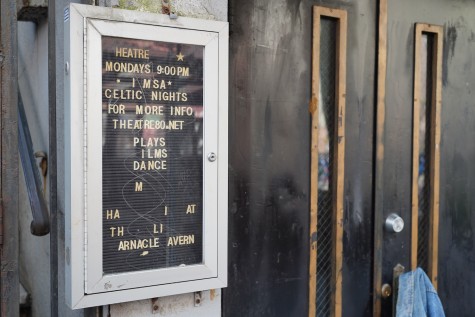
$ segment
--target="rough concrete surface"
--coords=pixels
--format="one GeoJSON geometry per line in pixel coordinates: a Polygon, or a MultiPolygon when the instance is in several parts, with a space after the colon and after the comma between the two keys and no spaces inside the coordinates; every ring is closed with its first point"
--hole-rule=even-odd
{"type": "Polygon", "coordinates": [[[156,304],[159,308],[154,313],[152,310],[152,301],[151,299],[113,305],[104,307],[103,316],[119,317],[125,317],[134,316],[138,317],[147,316],[159,316],[176,317],[201,316],[205,317],[220,316],[221,310],[220,306],[221,298],[221,290],[214,290],[210,291],[202,291],[201,303],[198,307],[194,305],[194,293],[163,297],[159,298],[156,304]]]}
{"type": "MultiPolygon", "coordinates": [[[[192,17],[196,18],[212,20],[227,21],[227,0],[166,0],[170,8],[170,11],[180,16],[192,17]]],[[[162,4],[166,1],[154,0],[99,0],[98,4],[101,6],[111,7],[115,7],[123,9],[157,13],[162,13],[162,4]]]]}

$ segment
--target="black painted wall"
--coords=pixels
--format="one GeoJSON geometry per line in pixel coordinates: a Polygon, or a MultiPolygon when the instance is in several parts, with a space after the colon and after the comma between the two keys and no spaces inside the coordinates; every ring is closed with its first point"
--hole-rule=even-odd
{"type": "Polygon", "coordinates": [[[224,293],[224,311],[226,316],[304,316],[307,308],[307,296],[309,181],[309,117],[307,107],[310,90],[310,59],[309,14],[301,14],[299,2],[270,2],[264,1],[231,1],[230,14],[230,113],[229,156],[230,160],[229,215],[229,286],[224,293]]]}

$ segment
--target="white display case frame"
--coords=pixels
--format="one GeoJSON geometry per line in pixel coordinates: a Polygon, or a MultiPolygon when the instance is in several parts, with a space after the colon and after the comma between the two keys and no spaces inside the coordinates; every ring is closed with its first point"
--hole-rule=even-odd
{"type": "Polygon", "coordinates": [[[74,4],[70,4],[65,10],[65,118],[65,177],[66,297],[70,306],[74,309],[225,287],[227,283],[227,249],[228,125],[228,23],[180,17],[175,20],[163,15],[74,4]],[[204,119],[205,124],[203,139],[203,260],[201,264],[115,274],[104,274],[102,266],[102,106],[101,36],[108,36],[184,44],[200,45],[204,47],[203,73],[204,119]],[[217,158],[214,162],[207,159],[208,153],[215,153],[217,158]]]}

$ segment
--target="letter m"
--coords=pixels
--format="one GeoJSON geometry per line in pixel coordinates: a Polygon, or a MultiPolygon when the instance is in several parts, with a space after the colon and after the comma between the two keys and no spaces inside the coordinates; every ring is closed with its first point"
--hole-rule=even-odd
{"type": "Polygon", "coordinates": [[[143,182],[135,182],[135,190],[136,192],[140,191],[141,193],[143,186],[143,182]]]}
{"type": "Polygon", "coordinates": [[[144,79],[143,83],[143,87],[141,88],[150,88],[151,86],[151,80],[149,79],[144,79]]]}
{"type": "Polygon", "coordinates": [[[113,63],[110,61],[106,61],[106,71],[113,71],[113,63]]]}

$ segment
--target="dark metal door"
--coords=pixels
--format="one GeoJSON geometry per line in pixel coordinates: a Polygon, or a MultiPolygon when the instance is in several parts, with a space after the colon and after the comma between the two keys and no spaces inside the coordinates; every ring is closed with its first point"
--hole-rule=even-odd
{"type": "Polygon", "coordinates": [[[469,299],[475,290],[474,212],[475,170],[470,160],[475,158],[475,108],[471,97],[475,75],[471,69],[475,50],[475,3],[459,0],[437,0],[399,1],[387,0],[313,1],[273,0],[236,1],[230,0],[230,102],[229,285],[223,294],[223,315],[228,316],[392,316],[396,290],[392,287],[394,269],[399,263],[407,271],[421,265],[437,285],[447,316],[466,316],[475,310],[475,303],[469,299]],[[383,291],[384,284],[393,288],[391,295],[383,291]],[[384,224],[391,215],[394,223],[384,224]]]}
{"type": "MultiPolygon", "coordinates": [[[[471,162],[475,157],[475,110],[472,93],[475,76],[472,67],[475,50],[474,31],[475,3],[468,1],[431,0],[405,1],[381,1],[380,26],[386,27],[379,35],[380,40],[387,43],[385,55],[377,63],[386,70],[384,89],[384,104],[377,104],[377,133],[376,153],[383,153],[375,162],[375,242],[382,240],[380,248],[376,244],[374,257],[375,277],[374,289],[378,292],[384,283],[391,283],[395,266],[401,263],[408,271],[420,266],[425,270],[438,290],[447,316],[470,316],[475,310],[475,303],[470,299],[475,289],[475,260],[473,228],[475,224],[475,210],[472,196],[475,191],[475,170],[471,162]],[[391,213],[400,215],[406,224],[402,232],[396,233],[383,229],[383,223],[391,213]]],[[[385,315],[391,311],[394,295],[387,298],[381,298],[381,312],[385,315]]],[[[375,302],[375,313],[379,308],[379,295],[376,291],[375,302]]]]}
{"type": "Polygon", "coordinates": [[[230,1],[230,140],[229,235],[228,286],[223,295],[223,312],[225,316],[308,316],[310,310],[320,316],[342,313],[349,316],[368,315],[372,312],[373,158],[377,5],[371,0],[331,1],[230,1]],[[314,74],[312,61],[317,50],[321,58],[322,86],[325,103],[316,110],[315,98],[320,94],[312,84],[312,79],[321,76],[314,74]],[[317,140],[313,128],[319,116],[328,123],[322,131],[321,151],[312,159],[312,148],[317,140]],[[321,31],[316,32],[314,6],[337,9],[322,11],[321,31]],[[341,118],[336,106],[346,104],[345,120],[341,118]],[[343,71],[344,66],[347,75],[337,81],[335,70],[343,71]],[[337,38],[345,37],[347,50],[343,50],[337,38]],[[336,205],[344,207],[337,209],[343,221],[333,215],[336,205]],[[323,44],[321,51],[314,46],[316,38],[323,44]],[[343,143],[338,141],[341,131],[346,131],[343,143]],[[333,155],[344,143],[343,154],[333,155]],[[344,191],[335,187],[344,181],[344,191]],[[342,51],[347,53],[346,58],[341,56],[342,51]],[[333,236],[338,230],[339,238],[333,236]],[[340,286],[335,288],[336,280],[340,286]]]}

